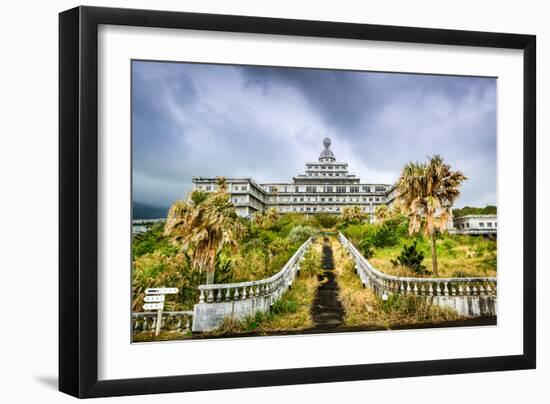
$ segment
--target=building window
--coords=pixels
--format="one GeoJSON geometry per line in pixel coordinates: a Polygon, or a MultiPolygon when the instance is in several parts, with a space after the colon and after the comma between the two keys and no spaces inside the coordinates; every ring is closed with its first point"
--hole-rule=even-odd
{"type": "Polygon", "coordinates": [[[311,193],[317,192],[316,191],[316,187],[314,186],[306,186],[306,192],[311,193]]]}
{"type": "Polygon", "coordinates": [[[300,201],[303,202],[304,200],[303,196],[302,198],[301,196],[300,201]]]}
{"type": "Polygon", "coordinates": [[[346,191],[346,187],[344,186],[337,186],[336,188],[336,192],[339,193],[345,193],[346,191]]]}
{"type": "Polygon", "coordinates": [[[206,185],[206,190],[209,191],[211,190],[211,186],[209,184],[207,187],[206,185]]]}
{"type": "Polygon", "coordinates": [[[375,192],[385,192],[385,187],[383,186],[376,186],[375,188],[375,192]]]}
{"type": "Polygon", "coordinates": [[[359,187],[357,186],[351,186],[350,188],[350,192],[354,193],[358,193],[359,191],[359,187]]]}
{"type": "Polygon", "coordinates": [[[333,198],[328,198],[328,201],[331,202],[333,201],[333,198]]]}
{"type": "Polygon", "coordinates": [[[371,198],[370,196],[369,201],[372,202],[373,200],[372,196],[371,198]]]}
{"type": "Polygon", "coordinates": [[[492,227],[492,222],[488,222],[487,225],[488,227],[492,227]]]}
{"type": "Polygon", "coordinates": [[[484,223],[482,222],[480,222],[479,225],[479,227],[484,227],[484,223]]]}
{"type": "Polygon", "coordinates": [[[495,222],[494,225],[495,229],[497,226],[497,222],[495,222]]]}
{"type": "Polygon", "coordinates": [[[468,222],[467,224],[466,222],[466,228],[469,228],[470,227],[468,222]]]}
{"type": "Polygon", "coordinates": [[[377,196],[376,201],[379,202],[380,198],[379,199],[377,196]]]}

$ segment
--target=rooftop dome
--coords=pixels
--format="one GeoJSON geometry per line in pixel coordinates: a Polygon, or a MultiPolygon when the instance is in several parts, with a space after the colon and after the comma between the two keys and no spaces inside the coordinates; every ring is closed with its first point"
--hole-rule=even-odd
{"type": "Polygon", "coordinates": [[[323,140],[324,149],[321,153],[319,157],[319,161],[322,162],[331,161],[335,161],[335,158],[333,153],[330,149],[331,141],[331,139],[327,137],[323,140]]]}

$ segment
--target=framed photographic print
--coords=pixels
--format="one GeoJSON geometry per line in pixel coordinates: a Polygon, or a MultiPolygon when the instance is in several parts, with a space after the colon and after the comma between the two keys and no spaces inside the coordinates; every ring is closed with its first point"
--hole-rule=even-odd
{"type": "Polygon", "coordinates": [[[535,368],[535,36],[527,35],[173,12],[80,7],[60,13],[60,390],[78,397],[94,397],[535,368]]]}

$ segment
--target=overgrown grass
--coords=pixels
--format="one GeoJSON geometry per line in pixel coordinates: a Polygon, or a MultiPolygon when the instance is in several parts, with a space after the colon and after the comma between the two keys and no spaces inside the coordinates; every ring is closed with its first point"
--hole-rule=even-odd
{"type": "MultiPolygon", "coordinates": [[[[436,243],[439,277],[475,277],[496,276],[497,271],[496,250],[496,240],[475,236],[445,234],[438,238],[436,243]]],[[[376,268],[387,274],[401,276],[420,276],[408,268],[403,266],[396,266],[392,264],[391,260],[396,258],[400,253],[405,243],[410,244],[410,242],[403,239],[401,244],[379,248],[374,247],[374,255],[369,260],[376,268]]],[[[428,240],[418,236],[417,241],[417,248],[423,252],[425,257],[422,263],[430,272],[432,267],[431,258],[431,252],[428,240]]],[[[425,276],[433,276],[432,273],[425,276]]]]}
{"type": "MultiPolygon", "coordinates": [[[[388,220],[381,224],[373,224],[365,223],[346,226],[341,226],[340,229],[356,247],[363,251],[368,247],[370,257],[369,261],[378,269],[390,275],[415,277],[419,275],[407,267],[392,264],[391,260],[396,260],[405,245],[410,245],[416,240],[418,250],[422,252],[424,256],[422,263],[430,273],[423,276],[434,276],[431,272],[432,267],[430,241],[421,235],[408,236],[408,220],[402,216],[397,218],[388,220]]],[[[453,235],[446,233],[437,235],[436,248],[437,252],[439,277],[465,277],[496,276],[497,268],[497,243],[495,239],[468,235],[453,235]]]]}
{"type": "Polygon", "coordinates": [[[452,310],[433,305],[425,298],[420,297],[393,295],[385,302],[378,298],[370,288],[364,288],[360,279],[355,272],[354,264],[345,253],[340,243],[332,238],[332,245],[335,262],[335,273],[340,287],[339,298],[345,310],[344,325],[352,327],[380,327],[392,329],[392,326],[430,322],[435,323],[459,319],[458,314],[452,310]]]}
{"type": "Polygon", "coordinates": [[[313,326],[310,310],[318,284],[316,277],[312,276],[306,278],[299,278],[293,283],[292,288],[288,291],[274,304],[269,312],[258,312],[241,320],[230,317],[225,318],[223,322],[219,328],[204,335],[211,336],[230,335],[253,332],[257,333],[261,335],[275,332],[284,331],[301,330],[313,326]]]}
{"type": "Polygon", "coordinates": [[[154,331],[147,330],[149,331],[141,331],[133,333],[133,342],[142,342],[161,341],[165,341],[186,339],[190,338],[192,335],[191,331],[180,332],[176,331],[164,331],[160,332],[158,336],[154,336],[154,331]]]}
{"type": "Polygon", "coordinates": [[[314,326],[311,316],[311,308],[319,282],[317,274],[321,272],[321,254],[322,244],[319,238],[311,247],[301,265],[300,275],[295,280],[290,290],[283,294],[281,298],[272,305],[270,312],[258,312],[241,320],[227,317],[219,328],[211,332],[204,334],[213,336],[230,335],[253,332],[261,335],[276,332],[302,330],[314,326]]]}

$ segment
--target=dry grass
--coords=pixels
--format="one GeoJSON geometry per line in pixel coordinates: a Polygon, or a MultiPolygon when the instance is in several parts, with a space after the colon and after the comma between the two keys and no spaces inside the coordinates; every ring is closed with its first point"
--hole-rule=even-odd
{"type": "Polygon", "coordinates": [[[396,325],[415,324],[428,322],[433,323],[455,320],[460,318],[454,311],[430,304],[425,298],[419,298],[411,296],[391,296],[389,300],[385,302],[378,298],[370,288],[364,288],[360,279],[355,272],[354,265],[345,253],[339,242],[333,238],[332,243],[335,261],[335,272],[340,288],[339,298],[345,310],[345,316],[344,321],[345,325],[350,327],[369,326],[384,327],[389,329],[396,325]]]}
{"type": "MultiPolygon", "coordinates": [[[[311,316],[311,309],[319,283],[316,275],[305,276],[302,274],[294,282],[291,289],[284,294],[272,307],[271,311],[266,313],[259,312],[242,320],[236,320],[228,317],[217,330],[204,334],[212,336],[229,335],[254,332],[260,335],[277,332],[302,330],[314,326],[311,316]]],[[[322,238],[318,238],[311,247],[320,254],[322,250],[322,238]]]]}
{"type": "MultiPolygon", "coordinates": [[[[497,272],[496,265],[490,265],[491,259],[496,253],[496,242],[493,240],[486,240],[472,236],[460,237],[455,237],[442,240],[437,240],[437,252],[439,277],[479,277],[496,276],[497,272]],[[465,237],[471,237],[469,240],[465,237]]],[[[374,249],[374,256],[368,260],[380,271],[390,275],[400,276],[421,277],[408,268],[401,266],[394,266],[390,261],[397,258],[402,248],[402,245],[374,249]]],[[[430,272],[432,267],[430,249],[423,245],[421,248],[425,256],[423,263],[430,272]]]]}
{"type": "Polygon", "coordinates": [[[154,331],[139,331],[133,333],[133,342],[137,343],[138,342],[166,341],[168,341],[188,339],[192,336],[191,331],[182,332],[174,331],[163,331],[158,334],[155,338],[154,331]]]}

